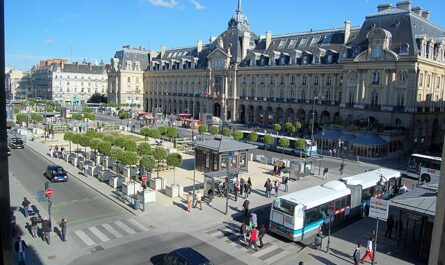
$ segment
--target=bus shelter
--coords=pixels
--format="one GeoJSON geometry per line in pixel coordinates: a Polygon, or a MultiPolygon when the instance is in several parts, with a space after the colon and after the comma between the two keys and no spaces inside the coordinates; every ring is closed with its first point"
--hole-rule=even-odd
{"type": "Polygon", "coordinates": [[[247,173],[247,170],[241,169],[233,169],[227,170],[216,171],[204,173],[204,194],[206,195],[211,187],[215,195],[220,196],[224,195],[223,184],[228,186],[228,193],[234,193],[234,189],[236,181],[238,181],[241,174],[247,173]],[[227,185],[223,183],[227,181],[227,185]]]}

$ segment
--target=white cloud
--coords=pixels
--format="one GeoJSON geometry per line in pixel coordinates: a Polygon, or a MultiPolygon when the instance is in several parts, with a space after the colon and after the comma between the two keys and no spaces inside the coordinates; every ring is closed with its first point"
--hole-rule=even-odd
{"type": "Polygon", "coordinates": [[[205,8],[205,6],[201,4],[201,3],[196,0],[190,0],[190,1],[194,6],[196,10],[201,10],[205,8]]]}
{"type": "Polygon", "coordinates": [[[148,0],[149,3],[155,6],[157,6],[169,8],[173,8],[177,6],[178,4],[179,3],[175,0],[148,0]]]}

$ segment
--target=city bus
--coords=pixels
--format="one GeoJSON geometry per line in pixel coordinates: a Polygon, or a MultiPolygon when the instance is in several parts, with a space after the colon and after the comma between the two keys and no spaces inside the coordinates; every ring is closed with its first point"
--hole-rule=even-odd
{"type": "Polygon", "coordinates": [[[402,176],[410,178],[417,179],[420,181],[438,183],[440,175],[440,168],[442,159],[441,157],[437,157],[419,154],[412,154],[410,157],[407,170],[403,172],[402,176]]]}
{"type": "Polygon", "coordinates": [[[177,114],[177,120],[180,121],[184,121],[188,119],[191,119],[192,115],[193,114],[182,113],[181,114],[177,114]]]}
{"type": "MultiPolygon", "coordinates": [[[[267,149],[292,155],[299,156],[307,157],[313,154],[317,154],[317,145],[315,141],[313,143],[311,140],[280,135],[270,134],[274,140],[271,146],[267,146],[267,149]],[[283,147],[279,145],[279,140],[282,138],[287,138],[289,141],[289,147],[283,147]],[[296,148],[296,141],[301,140],[305,141],[305,149],[296,148]]],[[[265,148],[264,138],[267,134],[260,132],[256,132],[258,136],[257,142],[253,142],[249,141],[249,134],[253,131],[247,130],[242,130],[243,136],[243,141],[251,144],[256,145],[260,148],[265,148]]]]}
{"type": "Polygon", "coordinates": [[[401,175],[400,172],[384,168],[374,170],[339,180],[330,181],[323,184],[292,193],[281,196],[275,199],[271,206],[269,229],[271,232],[293,241],[301,241],[320,232],[323,225],[330,222],[332,226],[338,225],[353,217],[360,216],[365,212],[364,210],[371,197],[381,197],[390,192],[389,185],[400,180],[401,175]],[[383,187],[378,184],[381,180],[385,182],[383,187]]]}

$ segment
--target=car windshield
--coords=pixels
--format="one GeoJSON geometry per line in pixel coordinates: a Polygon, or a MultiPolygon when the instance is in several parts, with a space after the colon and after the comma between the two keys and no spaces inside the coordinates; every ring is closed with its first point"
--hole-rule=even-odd
{"type": "Polygon", "coordinates": [[[60,167],[58,168],[56,168],[52,170],[52,173],[55,174],[61,174],[65,173],[64,169],[60,167]]]}
{"type": "Polygon", "coordinates": [[[17,139],[12,139],[12,142],[17,143],[21,143],[22,141],[23,140],[19,139],[15,138],[17,139]]]}

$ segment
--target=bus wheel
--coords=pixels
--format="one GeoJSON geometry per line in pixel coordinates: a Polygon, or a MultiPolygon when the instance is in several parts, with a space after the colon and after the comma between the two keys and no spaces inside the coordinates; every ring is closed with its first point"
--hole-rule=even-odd
{"type": "Polygon", "coordinates": [[[421,179],[422,182],[424,182],[428,183],[432,180],[431,179],[430,175],[426,174],[422,174],[421,179]]]}

